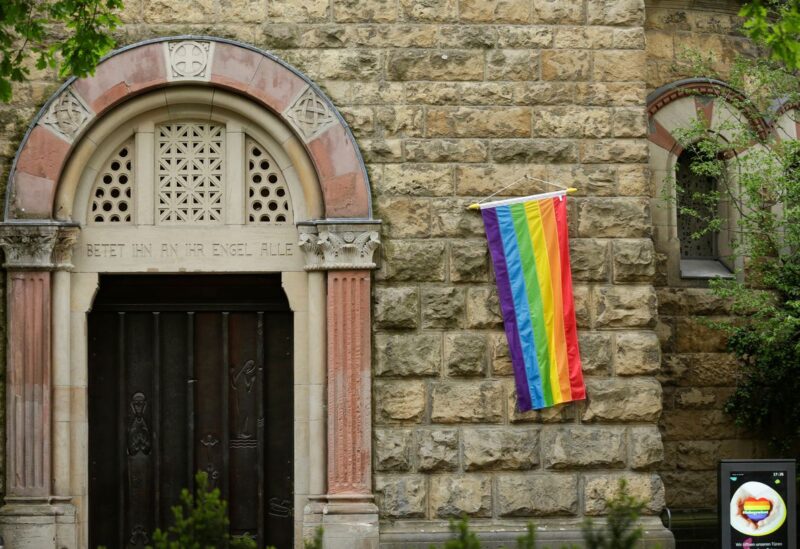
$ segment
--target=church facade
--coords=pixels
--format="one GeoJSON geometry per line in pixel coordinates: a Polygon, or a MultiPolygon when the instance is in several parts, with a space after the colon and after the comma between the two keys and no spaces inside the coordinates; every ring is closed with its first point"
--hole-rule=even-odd
{"type": "MultiPolygon", "coordinates": [[[[642,521],[647,539],[666,547],[674,543],[660,516],[663,510],[714,509],[717,459],[760,456],[764,448],[721,411],[735,379],[735,362],[697,317],[727,314],[707,290],[708,277],[729,274],[724,241],[686,246],[685,226],[664,197],[664,182],[684,158],[675,130],[702,113],[712,126],[738,113],[718,99],[730,90],[722,79],[691,79],[680,71],[681,46],[712,52],[723,75],[734,53],[753,50],[739,32],[736,2],[609,0],[301,0],[173,2],[128,0],[117,37],[122,46],[101,62],[93,76],[62,82],[44,70],[16,90],[14,102],[2,108],[3,167],[8,176],[0,240],[5,256],[5,481],[0,531],[9,547],[145,547],[155,528],[167,526],[181,489],[194,487],[200,470],[230,503],[231,532],[282,548],[298,546],[321,525],[327,547],[425,547],[448,538],[448,521],[465,515],[487,543],[512,543],[531,520],[541,527],[539,539],[553,544],[577,542],[585,517],[601,520],[622,479],[647,505],[642,521]],[[569,199],[572,273],[587,400],[534,412],[517,412],[514,382],[481,218],[465,206],[492,193],[514,197],[550,189],[546,182],[579,188],[569,199]]],[[[780,123],[795,139],[798,134],[788,111],[780,123]]]]}

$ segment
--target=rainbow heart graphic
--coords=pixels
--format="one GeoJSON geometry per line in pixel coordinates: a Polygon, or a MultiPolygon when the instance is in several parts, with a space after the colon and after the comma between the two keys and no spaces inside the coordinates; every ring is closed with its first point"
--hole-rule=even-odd
{"type": "Polygon", "coordinates": [[[744,501],[742,513],[749,519],[754,522],[760,521],[766,518],[769,514],[772,508],[772,503],[766,498],[748,498],[744,501]]]}

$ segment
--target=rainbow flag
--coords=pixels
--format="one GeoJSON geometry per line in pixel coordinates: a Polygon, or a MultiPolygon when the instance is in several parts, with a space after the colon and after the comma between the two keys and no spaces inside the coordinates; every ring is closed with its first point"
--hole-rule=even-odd
{"type": "Polygon", "coordinates": [[[501,309],[514,371],[519,411],[543,408],[585,398],[585,393],[577,335],[570,266],[567,224],[566,190],[526,198],[506,200],[480,205],[495,272],[501,309]]]}

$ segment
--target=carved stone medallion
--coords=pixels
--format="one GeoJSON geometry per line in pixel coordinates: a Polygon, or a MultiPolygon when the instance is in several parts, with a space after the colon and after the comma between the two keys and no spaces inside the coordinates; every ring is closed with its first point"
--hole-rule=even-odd
{"type": "Polygon", "coordinates": [[[211,72],[211,61],[213,57],[214,43],[209,41],[184,40],[165,43],[165,51],[167,62],[169,81],[192,80],[209,81],[211,72]]]}
{"type": "Polygon", "coordinates": [[[94,115],[78,94],[68,87],[49,106],[46,113],[38,123],[48,128],[67,141],[72,143],[94,115]]]}
{"type": "Polygon", "coordinates": [[[303,138],[307,142],[335,123],[335,116],[325,101],[309,86],[297,99],[292,106],[288,108],[284,114],[303,138]]]}

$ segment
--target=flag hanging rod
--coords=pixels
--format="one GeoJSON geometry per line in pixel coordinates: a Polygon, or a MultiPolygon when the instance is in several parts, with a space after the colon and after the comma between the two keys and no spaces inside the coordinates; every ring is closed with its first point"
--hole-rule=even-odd
{"type": "Polygon", "coordinates": [[[518,197],[500,200],[484,203],[474,203],[466,207],[471,210],[480,210],[488,208],[492,208],[505,205],[519,203],[534,200],[552,198],[565,195],[569,193],[577,192],[577,189],[572,187],[561,190],[543,193],[522,197],[518,197]]]}

